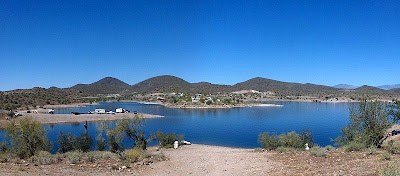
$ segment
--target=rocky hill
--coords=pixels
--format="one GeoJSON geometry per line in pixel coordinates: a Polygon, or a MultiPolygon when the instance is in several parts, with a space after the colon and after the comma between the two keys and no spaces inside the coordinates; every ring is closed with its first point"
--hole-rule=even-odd
{"type": "Polygon", "coordinates": [[[116,94],[120,93],[124,91],[128,91],[132,88],[131,87],[130,85],[118,79],[110,77],[106,77],[96,82],[89,84],[78,84],[70,88],[70,89],[78,91],[81,95],[85,96],[101,94],[116,94]]]}

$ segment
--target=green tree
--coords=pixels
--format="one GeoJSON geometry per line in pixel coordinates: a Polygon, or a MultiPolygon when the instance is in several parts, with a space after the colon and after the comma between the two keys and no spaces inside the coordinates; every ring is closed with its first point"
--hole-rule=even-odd
{"type": "Polygon", "coordinates": [[[46,131],[43,129],[39,123],[28,118],[13,120],[7,124],[5,129],[8,137],[11,139],[12,148],[16,151],[20,158],[27,158],[35,155],[39,151],[50,151],[51,147],[51,144],[47,137],[46,131]]]}
{"type": "Polygon", "coordinates": [[[75,137],[70,133],[66,134],[61,131],[60,132],[59,137],[57,139],[57,143],[59,144],[59,148],[58,152],[60,153],[64,153],[75,150],[74,145],[75,137]]]}
{"type": "Polygon", "coordinates": [[[140,149],[146,150],[148,141],[145,137],[144,133],[142,129],[145,125],[145,121],[144,118],[140,118],[137,114],[133,119],[126,119],[118,121],[118,123],[115,129],[116,129],[117,132],[124,132],[126,136],[134,141],[134,146],[137,147],[142,148],[140,149]]]}
{"type": "Polygon", "coordinates": [[[398,123],[400,120],[400,101],[398,100],[394,100],[392,104],[391,105],[391,110],[390,112],[392,116],[392,119],[394,123],[398,123]]]}
{"type": "Polygon", "coordinates": [[[78,137],[75,139],[74,143],[74,147],[75,149],[83,152],[87,152],[90,151],[90,147],[93,141],[91,137],[85,133],[82,134],[78,137]]]}
{"type": "Polygon", "coordinates": [[[380,146],[383,141],[381,140],[385,134],[386,130],[391,126],[390,112],[388,109],[386,104],[381,102],[375,101],[367,101],[366,99],[362,99],[358,105],[350,108],[350,121],[348,125],[342,128],[343,136],[338,138],[336,142],[340,145],[343,145],[353,142],[361,144],[365,147],[374,146],[380,146]]]}

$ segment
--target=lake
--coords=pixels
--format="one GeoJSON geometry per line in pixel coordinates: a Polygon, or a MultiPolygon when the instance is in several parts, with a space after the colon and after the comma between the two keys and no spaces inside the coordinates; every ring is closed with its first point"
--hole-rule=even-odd
{"type": "MultiPolygon", "coordinates": [[[[152,133],[159,130],[165,132],[174,132],[177,134],[183,134],[187,140],[197,144],[205,144],[231,147],[252,148],[261,147],[257,140],[259,134],[263,132],[274,132],[278,134],[293,131],[300,132],[304,129],[310,129],[314,138],[314,142],[321,146],[334,145],[330,138],[335,138],[341,134],[340,129],[348,123],[349,111],[350,103],[319,103],[297,102],[267,102],[269,103],[280,104],[284,107],[253,107],[222,109],[181,109],[169,108],[159,105],[142,104],[131,102],[104,102],[100,104],[74,108],[56,109],[56,113],[64,114],[68,114],[75,111],[85,113],[92,111],[97,108],[102,108],[115,111],[115,109],[121,107],[129,110],[138,112],[165,116],[164,118],[146,119],[146,126],[144,129],[148,136],[152,133]]],[[[84,132],[83,122],[74,124],[65,124],[43,125],[48,132],[48,136],[53,143],[54,147],[53,152],[58,148],[56,141],[60,131],[68,132],[78,135],[84,132]]],[[[92,122],[88,124],[88,134],[94,138],[98,133],[97,127],[100,123],[92,122]]],[[[126,139],[123,146],[132,147],[132,142],[126,139]]],[[[154,142],[149,145],[157,144],[154,142]]]]}

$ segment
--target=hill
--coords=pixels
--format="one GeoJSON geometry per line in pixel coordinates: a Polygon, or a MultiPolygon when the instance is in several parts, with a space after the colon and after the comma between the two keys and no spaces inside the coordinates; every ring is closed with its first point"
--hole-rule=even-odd
{"type": "Polygon", "coordinates": [[[312,84],[306,83],[308,84],[293,83],[277,81],[275,80],[258,77],[251,79],[244,82],[233,85],[234,89],[237,90],[251,89],[259,91],[273,91],[279,94],[283,95],[308,94],[331,93],[339,92],[338,91],[338,89],[326,86],[312,84]]]}
{"type": "Polygon", "coordinates": [[[153,92],[190,92],[191,87],[190,83],[180,78],[174,76],[166,75],[161,75],[163,76],[159,76],[153,77],[143,81],[136,84],[131,87],[131,90],[135,92],[144,92],[148,93],[153,92]]]}
{"type": "Polygon", "coordinates": [[[400,88],[400,84],[397,84],[393,85],[386,85],[376,87],[384,90],[389,90],[393,89],[400,88]]]}
{"type": "Polygon", "coordinates": [[[359,87],[357,86],[345,84],[339,84],[332,87],[335,87],[333,88],[344,89],[355,89],[359,87]]]}
{"type": "Polygon", "coordinates": [[[70,88],[71,89],[79,91],[82,95],[89,96],[87,95],[107,94],[115,94],[120,93],[124,91],[128,91],[132,88],[131,87],[130,85],[118,79],[110,77],[106,77],[96,82],[89,84],[78,84],[70,88]]]}

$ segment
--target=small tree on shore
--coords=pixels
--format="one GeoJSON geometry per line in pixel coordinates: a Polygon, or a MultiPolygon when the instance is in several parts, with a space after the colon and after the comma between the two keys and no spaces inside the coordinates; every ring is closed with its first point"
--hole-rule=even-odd
{"type": "Polygon", "coordinates": [[[117,132],[121,132],[125,133],[126,136],[134,141],[134,146],[137,147],[142,148],[140,149],[146,150],[147,146],[147,143],[152,139],[146,139],[144,133],[142,129],[145,125],[145,120],[136,115],[133,119],[126,119],[119,121],[118,120],[118,124],[115,129],[117,132]]]}
{"type": "Polygon", "coordinates": [[[366,99],[362,99],[358,105],[350,108],[350,121],[348,125],[342,128],[343,136],[337,138],[337,143],[340,145],[345,145],[349,143],[349,142],[353,142],[361,144],[365,147],[374,146],[379,146],[383,143],[382,139],[384,136],[386,131],[391,125],[390,113],[388,109],[386,104],[381,102],[375,101],[367,101],[366,99]]]}
{"type": "Polygon", "coordinates": [[[47,137],[46,131],[43,129],[39,123],[28,118],[23,118],[25,119],[13,120],[7,124],[5,129],[8,136],[11,140],[12,148],[16,151],[20,158],[27,158],[35,155],[39,151],[50,151],[51,147],[51,144],[47,137]]]}
{"type": "Polygon", "coordinates": [[[60,132],[59,137],[57,139],[57,143],[59,144],[59,148],[58,152],[60,153],[64,153],[75,150],[74,145],[75,137],[70,133],[66,134],[61,131],[60,132]]]}

